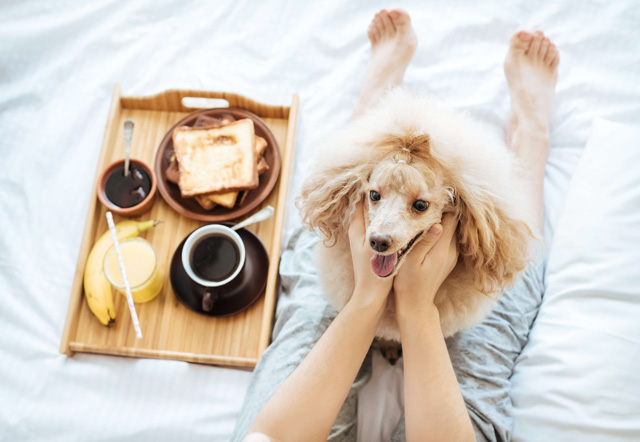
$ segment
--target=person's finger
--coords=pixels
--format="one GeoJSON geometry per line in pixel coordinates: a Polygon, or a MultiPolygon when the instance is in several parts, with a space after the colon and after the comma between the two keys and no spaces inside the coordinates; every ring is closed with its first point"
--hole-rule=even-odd
{"type": "MultiPolygon", "coordinates": [[[[448,276],[455,267],[458,262],[459,256],[459,247],[457,235],[455,233],[457,226],[457,222],[453,230],[454,234],[451,237],[448,250],[442,250],[442,256],[435,255],[445,263],[446,272],[443,276],[448,276]]],[[[444,239],[442,242],[445,243],[444,239]]]]}
{"type": "Polygon", "coordinates": [[[436,226],[440,226],[440,230],[435,232],[427,232],[426,236],[421,243],[424,250],[419,262],[422,264],[427,257],[427,255],[440,257],[440,259],[445,259],[449,250],[450,245],[452,241],[456,241],[455,236],[457,225],[457,221],[453,215],[449,213],[443,215],[440,224],[435,224],[432,229],[436,226]],[[435,234],[439,235],[436,237],[432,236],[435,234]]]}
{"type": "Polygon", "coordinates": [[[458,222],[455,218],[452,213],[445,213],[442,217],[442,221],[439,222],[442,224],[442,241],[439,241],[443,244],[439,247],[443,250],[447,250],[452,240],[456,233],[456,229],[458,228],[458,222]]]}
{"type": "Polygon", "coordinates": [[[442,234],[443,228],[441,224],[438,223],[431,226],[431,227],[427,232],[423,233],[422,237],[414,246],[407,256],[407,260],[419,263],[422,263],[426,255],[438,241],[442,234]]]}
{"type": "Polygon", "coordinates": [[[449,248],[455,234],[457,226],[457,221],[454,216],[450,213],[445,213],[442,218],[441,223],[443,231],[442,230],[441,240],[434,247],[433,253],[447,252],[449,248]]]}

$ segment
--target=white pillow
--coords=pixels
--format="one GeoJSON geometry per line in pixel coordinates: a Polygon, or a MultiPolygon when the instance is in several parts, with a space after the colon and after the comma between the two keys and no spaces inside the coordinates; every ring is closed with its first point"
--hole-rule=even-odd
{"type": "Polygon", "coordinates": [[[547,291],[527,345],[518,360],[512,379],[512,394],[515,421],[514,441],[640,441],[640,130],[619,124],[597,120],[574,176],[550,251],[546,276],[547,291]]]}

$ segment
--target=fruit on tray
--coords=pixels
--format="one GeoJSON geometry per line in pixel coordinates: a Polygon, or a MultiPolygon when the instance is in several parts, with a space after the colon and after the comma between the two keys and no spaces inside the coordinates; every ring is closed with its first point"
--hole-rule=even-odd
{"type": "MultiPolygon", "coordinates": [[[[115,322],[116,315],[112,288],[104,273],[103,264],[104,258],[109,248],[114,244],[109,230],[107,230],[97,241],[90,252],[85,266],[84,279],[84,290],[88,305],[92,312],[102,324],[108,327],[112,326],[115,322]]],[[[120,241],[138,236],[142,232],[151,228],[161,222],[157,220],[151,220],[139,222],[131,220],[126,220],[115,225],[118,239],[120,241]]]]}

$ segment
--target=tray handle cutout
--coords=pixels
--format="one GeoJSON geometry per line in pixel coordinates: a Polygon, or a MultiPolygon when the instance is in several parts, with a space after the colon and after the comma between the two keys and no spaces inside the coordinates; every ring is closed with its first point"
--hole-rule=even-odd
{"type": "Polygon", "coordinates": [[[195,97],[187,96],[182,98],[181,102],[184,107],[194,109],[226,108],[228,108],[230,104],[226,99],[218,98],[213,98],[195,97]]]}

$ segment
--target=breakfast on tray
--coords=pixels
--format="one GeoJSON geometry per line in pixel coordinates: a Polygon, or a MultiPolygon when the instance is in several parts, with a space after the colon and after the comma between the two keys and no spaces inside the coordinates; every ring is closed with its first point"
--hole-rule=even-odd
{"type": "Polygon", "coordinates": [[[182,198],[192,197],[207,211],[218,205],[229,208],[242,204],[248,191],[257,187],[259,183],[259,175],[270,169],[263,155],[269,143],[263,138],[255,135],[253,120],[248,118],[236,120],[230,114],[225,114],[220,118],[200,116],[193,127],[185,126],[174,129],[173,136],[174,152],[165,173],[167,181],[178,184],[182,198]]]}
{"type": "Polygon", "coordinates": [[[279,262],[271,260],[281,243],[282,217],[262,223],[283,207],[285,185],[272,192],[279,183],[281,167],[289,167],[295,131],[295,108],[264,105],[233,94],[222,95],[230,107],[198,110],[190,113],[183,107],[176,107],[183,99],[198,94],[192,91],[168,91],[153,97],[122,97],[115,91],[94,191],[103,207],[92,205],[89,211],[60,350],[70,355],[77,351],[137,357],[156,357],[237,366],[254,367],[268,340],[276,294],[275,281],[267,281],[279,262]],[[239,235],[238,250],[245,250],[245,261],[238,260],[221,233],[211,232],[193,245],[185,265],[184,252],[189,237],[203,227],[217,226],[239,235]],[[203,335],[212,326],[222,332],[214,339],[198,340],[191,337],[203,335]],[[204,275],[205,284],[187,273],[189,267],[204,275]],[[161,218],[165,225],[159,233],[151,229],[161,221],[148,218],[161,218]],[[175,334],[178,338],[169,340],[162,337],[175,334]],[[259,229],[245,228],[259,222],[259,229]],[[156,189],[164,201],[154,198],[156,189]],[[123,107],[131,99],[134,107],[123,107]],[[278,143],[287,141],[282,151],[278,143]],[[153,167],[145,163],[153,157],[153,167]],[[247,334],[248,329],[261,331],[247,334]]]}

